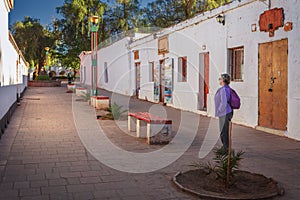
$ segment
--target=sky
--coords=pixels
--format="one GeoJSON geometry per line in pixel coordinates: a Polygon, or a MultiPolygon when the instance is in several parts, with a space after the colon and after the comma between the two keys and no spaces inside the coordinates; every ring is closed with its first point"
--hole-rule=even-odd
{"type": "MultiPolygon", "coordinates": [[[[11,25],[16,21],[22,21],[24,17],[25,16],[29,16],[33,18],[40,19],[40,23],[44,25],[50,24],[51,23],[53,18],[57,18],[58,16],[56,12],[56,7],[63,5],[64,1],[65,0],[15,0],[14,5],[14,9],[10,12],[9,17],[9,24],[11,25]]],[[[144,6],[149,2],[154,0],[140,0],[140,1],[143,7],[144,6]]],[[[111,2],[114,0],[108,0],[111,2]]]]}

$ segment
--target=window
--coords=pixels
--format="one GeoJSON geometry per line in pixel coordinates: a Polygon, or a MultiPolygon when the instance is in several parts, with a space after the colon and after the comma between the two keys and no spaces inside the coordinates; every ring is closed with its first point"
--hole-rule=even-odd
{"type": "Polygon", "coordinates": [[[154,62],[149,62],[149,82],[154,82],[154,62]]]}
{"type": "Polygon", "coordinates": [[[169,46],[168,35],[166,36],[164,36],[158,39],[158,53],[159,55],[168,53],[169,51],[169,46]]]}
{"type": "Polygon", "coordinates": [[[231,75],[232,80],[235,81],[243,81],[244,79],[244,47],[241,47],[237,48],[229,49],[229,71],[231,75]]]}
{"type": "Polygon", "coordinates": [[[186,82],[187,80],[187,57],[180,57],[178,60],[178,82],[186,82]]]}
{"type": "Polygon", "coordinates": [[[139,60],[139,51],[137,50],[135,51],[134,52],[134,60],[139,60]]]}
{"type": "Polygon", "coordinates": [[[107,83],[108,83],[108,71],[107,62],[105,62],[104,65],[104,82],[107,83]]]}

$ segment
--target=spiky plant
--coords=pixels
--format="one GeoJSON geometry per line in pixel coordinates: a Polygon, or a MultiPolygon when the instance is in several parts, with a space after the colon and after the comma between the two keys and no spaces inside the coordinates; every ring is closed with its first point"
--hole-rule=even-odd
{"type": "MultiPolygon", "coordinates": [[[[214,150],[215,156],[215,158],[213,159],[215,162],[215,170],[219,178],[221,178],[225,183],[227,178],[228,160],[228,152],[222,147],[214,150]]],[[[235,150],[232,149],[230,159],[229,173],[231,178],[234,176],[236,170],[239,169],[240,163],[241,159],[242,161],[242,155],[245,153],[242,151],[240,151],[236,153],[235,150]]]]}
{"type": "Polygon", "coordinates": [[[123,106],[119,105],[114,102],[108,109],[108,111],[112,113],[112,115],[113,119],[117,120],[120,119],[123,114],[127,112],[127,110],[123,110],[123,108],[122,110],[123,106]]]}

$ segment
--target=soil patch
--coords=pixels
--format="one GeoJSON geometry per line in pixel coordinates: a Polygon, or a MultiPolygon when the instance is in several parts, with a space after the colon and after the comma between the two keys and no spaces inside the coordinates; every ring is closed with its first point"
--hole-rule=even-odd
{"type": "Polygon", "coordinates": [[[220,179],[218,179],[215,173],[207,173],[205,170],[199,169],[193,170],[183,173],[178,173],[174,178],[175,184],[183,190],[194,194],[203,197],[211,198],[216,199],[265,199],[274,197],[278,195],[283,194],[283,189],[279,187],[277,182],[270,178],[266,178],[265,176],[244,171],[237,171],[235,176],[232,179],[232,185],[228,188],[226,188],[224,182],[220,179]]]}

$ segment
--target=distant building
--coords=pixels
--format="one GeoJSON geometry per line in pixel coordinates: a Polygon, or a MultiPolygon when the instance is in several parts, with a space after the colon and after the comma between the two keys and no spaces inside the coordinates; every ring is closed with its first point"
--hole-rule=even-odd
{"type": "MultiPolygon", "coordinates": [[[[242,100],[242,108],[235,112],[233,121],[237,123],[300,140],[300,80],[300,29],[299,2],[295,0],[285,1],[277,0],[267,1],[247,0],[233,1],[233,2],[211,11],[205,13],[153,34],[142,37],[127,37],[100,49],[98,53],[98,86],[107,90],[144,99],[153,102],[161,102],[173,107],[209,116],[214,116],[214,95],[218,88],[218,78],[223,71],[231,74],[232,78],[231,86],[238,92],[242,100]]],[[[91,61],[90,54],[81,54],[81,80],[83,84],[91,85],[91,61]]]]}

